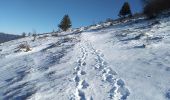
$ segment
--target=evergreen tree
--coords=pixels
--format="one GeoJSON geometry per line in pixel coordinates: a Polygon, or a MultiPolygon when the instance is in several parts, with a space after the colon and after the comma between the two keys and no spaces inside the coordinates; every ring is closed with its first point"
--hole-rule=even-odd
{"type": "Polygon", "coordinates": [[[132,16],[132,14],[129,3],[127,2],[126,1],[120,11],[118,16],[121,17],[132,16]]]}
{"type": "Polygon", "coordinates": [[[24,31],[22,34],[22,37],[26,37],[26,33],[24,31]]]}
{"type": "Polygon", "coordinates": [[[57,26],[64,31],[66,31],[72,26],[71,21],[68,15],[65,15],[62,20],[60,24],[57,26]]]}
{"type": "Polygon", "coordinates": [[[140,0],[143,5],[144,6],[150,2],[150,0],[140,0]]]}
{"type": "Polygon", "coordinates": [[[165,11],[170,10],[170,0],[143,0],[144,4],[145,2],[143,14],[144,12],[145,16],[146,14],[148,18],[154,18],[162,12],[165,11]]]}

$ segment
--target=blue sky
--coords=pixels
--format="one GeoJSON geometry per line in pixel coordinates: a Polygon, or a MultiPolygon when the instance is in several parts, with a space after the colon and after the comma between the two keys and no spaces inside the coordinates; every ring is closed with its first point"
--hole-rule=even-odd
{"type": "Polygon", "coordinates": [[[70,17],[74,28],[82,26],[85,26],[102,21],[103,21],[108,18],[113,18],[113,19],[117,18],[118,13],[121,7],[125,1],[131,2],[130,3],[132,10],[132,12],[140,12],[141,10],[140,0],[0,0],[0,32],[2,32],[14,34],[20,34],[23,32],[31,32],[35,30],[39,33],[47,32],[51,32],[54,28],[56,31],[58,27],[57,27],[62,18],[65,14],[69,14],[70,17]]]}

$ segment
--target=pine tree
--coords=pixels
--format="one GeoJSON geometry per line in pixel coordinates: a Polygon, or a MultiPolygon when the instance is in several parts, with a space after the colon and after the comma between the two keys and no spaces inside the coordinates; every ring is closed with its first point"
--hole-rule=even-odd
{"type": "Polygon", "coordinates": [[[60,24],[57,26],[64,31],[66,31],[72,26],[71,21],[68,15],[65,15],[62,20],[60,24]]]}
{"type": "Polygon", "coordinates": [[[22,34],[22,37],[26,37],[26,33],[24,31],[22,34]]]}
{"type": "Polygon", "coordinates": [[[144,6],[150,2],[150,0],[140,0],[143,6],[144,6]]]}
{"type": "Polygon", "coordinates": [[[120,11],[118,16],[121,17],[132,16],[132,14],[129,3],[127,2],[126,1],[120,11]]]}
{"type": "Polygon", "coordinates": [[[145,3],[143,12],[147,17],[151,19],[154,18],[162,12],[169,10],[170,10],[170,0],[144,0],[143,2],[145,3]]]}

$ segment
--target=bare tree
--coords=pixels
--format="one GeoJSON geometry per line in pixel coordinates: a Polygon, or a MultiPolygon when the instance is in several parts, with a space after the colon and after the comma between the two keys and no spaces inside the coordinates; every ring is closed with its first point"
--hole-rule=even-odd
{"type": "Polygon", "coordinates": [[[33,32],[32,37],[33,35],[33,41],[35,41],[37,36],[36,30],[34,28],[33,32]]]}

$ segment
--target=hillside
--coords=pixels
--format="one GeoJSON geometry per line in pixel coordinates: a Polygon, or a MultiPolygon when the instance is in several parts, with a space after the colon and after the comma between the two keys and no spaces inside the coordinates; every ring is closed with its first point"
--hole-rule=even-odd
{"type": "Polygon", "coordinates": [[[9,34],[1,33],[0,34],[0,43],[6,42],[12,40],[20,38],[20,36],[16,35],[9,34]]]}
{"type": "Polygon", "coordinates": [[[0,99],[3,100],[170,100],[170,27],[170,16],[165,18],[159,18],[149,21],[142,18],[132,20],[119,23],[114,23],[110,27],[110,21],[99,25],[88,27],[83,27],[79,29],[67,32],[58,33],[57,37],[51,34],[42,35],[37,37],[37,38],[34,42],[32,37],[28,37],[3,43],[0,47],[0,99]],[[25,52],[24,49],[19,48],[22,43],[30,46],[31,51],[25,52]]]}

